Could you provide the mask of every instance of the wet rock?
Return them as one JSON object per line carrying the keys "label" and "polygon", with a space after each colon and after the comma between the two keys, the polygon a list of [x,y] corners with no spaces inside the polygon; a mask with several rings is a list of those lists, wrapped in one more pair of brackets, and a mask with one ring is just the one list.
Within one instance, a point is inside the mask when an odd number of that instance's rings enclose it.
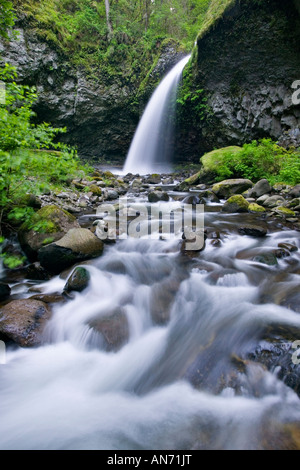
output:
{"label": "wet rock", "polygon": [[272,190],[272,188],[268,181],[265,179],[261,179],[263,180],[258,181],[254,186],[249,192],[249,197],[253,197],[258,198],[262,196],[271,192]]}
{"label": "wet rock", "polygon": [[150,175],[146,180],[146,183],[153,184],[160,184],[161,182],[161,176],[158,174],[154,174]]}
{"label": "wet rock", "polygon": [[[276,207],[275,209],[275,213],[281,216],[286,218],[291,217],[295,217],[295,212],[285,207]],[[297,220],[298,219],[294,220],[297,221]]]}
{"label": "wet rock", "polygon": [[262,206],[256,203],[250,203],[248,208],[249,212],[253,212],[258,213],[266,212],[266,209]]}
{"label": "wet rock", "polygon": [[[55,205],[47,205],[38,211],[33,217],[30,222],[27,222],[22,225],[19,231],[19,238],[20,244],[25,253],[31,261],[36,261],[38,250],[46,243],[51,243],[62,238],[63,235],[73,228],[79,227],[79,224],[73,215]],[[31,228],[32,224],[37,224],[43,226],[43,232],[38,232]]]}
{"label": "wet rock", "polygon": [[49,273],[41,266],[39,262],[35,262],[26,267],[26,275],[27,279],[34,280],[48,280],[49,278]]}
{"label": "wet rock", "polygon": [[267,229],[265,226],[259,225],[242,225],[238,230],[238,231],[241,235],[245,235],[255,237],[263,237],[267,235]]}
{"label": "wet rock", "polygon": [[[283,205],[285,204],[285,200],[282,196],[278,196],[276,195],[274,196],[269,197],[264,201],[262,202],[263,206],[269,208],[275,208],[281,205]],[[259,200],[258,202],[260,202]]]}
{"label": "wet rock", "polygon": [[294,198],[299,198],[300,196],[300,184],[296,185],[289,193],[289,195],[293,197]]}
{"label": "wet rock", "polygon": [[249,189],[253,187],[253,183],[250,180],[246,179],[231,179],[229,180],[225,180],[221,182],[214,185],[212,189],[212,190],[219,198],[223,199],[223,198],[227,199],[231,196],[234,195],[241,194]]}
{"label": "wet rock", "polygon": [[66,298],[66,297],[60,294],[35,294],[28,299],[33,300],[37,300],[45,303],[46,304],[61,303],[65,303],[67,299]]}
{"label": "wet rock", "polygon": [[71,274],[65,285],[64,290],[66,292],[73,292],[71,291],[81,292],[88,287],[90,280],[90,274],[88,270],[86,268],[82,267],[76,267],[72,273]]}
{"label": "wet rock", "polygon": [[294,252],[298,251],[298,247],[292,244],[288,243],[279,243],[278,246],[280,248],[282,248],[290,252]]}
{"label": "wet rock", "polygon": [[11,291],[11,289],[9,285],[4,283],[0,282],[0,301],[6,300],[10,295]]}
{"label": "wet rock", "polygon": [[109,201],[115,200],[119,198],[119,195],[117,191],[113,190],[108,190],[106,195],[106,199]]}
{"label": "wet rock", "polygon": [[246,200],[242,195],[236,195],[231,197],[230,197],[223,206],[222,209],[223,212],[232,213],[243,213],[248,212],[249,203]]}
{"label": "wet rock", "polygon": [[9,303],[0,309],[0,333],[13,341],[22,347],[31,347],[38,346],[41,342],[43,329],[46,322],[51,317],[51,311],[47,304],[37,300],[28,299],[24,300],[16,300]]}
{"label": "wet rock", "polygon": [[111,351],[117,351],[128,342],[129,338],[129,327],[127,318],[125,313],[122,308],[118,307],[113,311],[109,314],[102,317],[100,317],[89,322],[89,325],[103,337],[106,349],[106,350]]}
{"label": "wet rock", "polygon": [[262,205],[266,200],[270,198],[270,195],[266,194],[262,196],[257,199],[256,202],[257,204]]}
{"label": "wet rock", "polygon": [[253,259],[253,261],[270,266],[274,266],[278,264],[277,258],[275,254],[271,252],[266,252],[268,253],[263,253],[256,255]]}
{"label": "wet rock", "polygon": [[167,193],[166,192],[158,191],[152,191],[154,192],[150,192],[148,196],[148,199],[150,203],[154,203],[162,201],[166,201],[165,202],[169,201],[169,197]]}
{"label": "wet rock", "polygon": [[90,230],[82,228],[77,229],[72,229],[62,238],[56,242],[40,249],[38,254],[41,265],[47,270],[56,274],[78,262],[83,261],[101,256],[103,249],[103,244]]}

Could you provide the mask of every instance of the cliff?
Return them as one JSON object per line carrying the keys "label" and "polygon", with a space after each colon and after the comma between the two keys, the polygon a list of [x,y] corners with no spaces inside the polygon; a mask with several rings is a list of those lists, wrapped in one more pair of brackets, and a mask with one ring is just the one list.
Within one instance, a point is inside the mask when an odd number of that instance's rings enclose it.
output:
{"label": "cliff", "polygon": [[254,139],[269,137],[285,145],[300,146],[300,106],[292,103],[293,90],[292,85],[295,80],[300,80],[300,2],[291,0],[283,2],[279,0],[246,0],[232,1],[212,3],[216,10],[207,13],[208,19],[198,37],[191,70],[185,79],[185,89],[189,89],[191,94],[200,91],[203,103],[192,109],[189,102],[189,113],[183,111],[179,121],[178,131],[177,158],[197,161],[204,152],[227,145],[239,145]]}

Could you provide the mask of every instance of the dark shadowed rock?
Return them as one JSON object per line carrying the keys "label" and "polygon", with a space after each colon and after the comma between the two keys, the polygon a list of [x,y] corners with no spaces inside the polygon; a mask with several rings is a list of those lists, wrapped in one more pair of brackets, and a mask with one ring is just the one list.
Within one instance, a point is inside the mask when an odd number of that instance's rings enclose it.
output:
{"label": "dark shadowed rock", "polygon": [[263,237],[267,235],[267,229],[265,226],[257,225],[242,225],[238,230],[238,232],[242,235],[244,235],[256,237]]}
{"label": "dark shadowed rock", "polygon": [[11,291],[11,289],[9,285],[4,283],[0,282],[0,301],[6,300],[10,295]]}
{"label": "dark shadowed rock", "polygon": [[290,192],[289,195],[293,197],[294,198],[299,198],[300,196],[300,184],[296,185]]}
{"label": "dark shadowed rock", "polygon": [[51,311],[46,303],[36,300],[29,299],[23,300],[16,300],[9,303],[0,309],[0,333],[6,337],[12,340],[19,345],[23,347],[27,347],[38,346],[41,342],[43,329],[46,321],[51,317]]}
{"label": "dark shadowed rock", "polygon": [[39,259],[42,266],[51,272],[58,274],[63,270],[71,266],[77,262],[83,261],[97,257],[101,255],[103,251],[103,244],[90,230],[81,228],[79,229],[72,229],[62,238],[56,242],[39,249]]}

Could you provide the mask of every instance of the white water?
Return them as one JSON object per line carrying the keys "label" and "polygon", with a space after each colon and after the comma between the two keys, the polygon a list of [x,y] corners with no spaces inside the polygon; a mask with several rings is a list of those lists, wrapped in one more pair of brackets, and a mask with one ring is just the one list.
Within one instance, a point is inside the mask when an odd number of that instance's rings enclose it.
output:
{"label": "white water", "polygon": [[169,172],[171,168],[170,158],[172,153],[173,125],[177,89],[183,69],[191,57],[187,56],[178,63],[173,68],[162,81],[152,96],[141,119],[130,147],[128,155],[123,169],[123,173],[138,173],[142,175],[156,172]]}
{"label": "white water", "polygon": [[[297,313],[272,303],[260,304],[259,300],[264,278],[273,283],[273,289],[282,284],[282,278],[276,283],[271,276],[285,271],[288,266],[284,260],[275,268],[252,265],[245,259],[236,259],[238,253],[261,245],[266,248],[277,246],[278,241],[288,240],[300,247],[299,234],[295,232],[281,232],[262,240],[230,235],[219,249],[207,248],[195,265],[180,255],[176,241],[127,240],[107,248],[103,257],[88,266],[92,281],[87,289],[63,306],[58,306],[45,331],[45,344],[39,349],[8,351],[8,363],[0,368],[0,449],[163,449],[257,449],[266,441],[265,431],[277,433],[286,423],[300,421],[300,404],[298,396],[274,375],[259,365],[250,362],[243,373],[235,369],[231,362],[232,356],[240,356],[259,340],[261,331],[268,325],[293,325],[299,329],[300,317]],[[91,327],[91,322],[121,308],[129,323],[129,341],[116,352],[106,352],[102,335]],[[173,295],[170,305],[170,321],[160,326],[153,321],[153,312],[161,307],[168,311],[168,295],[171,291]],[[56,278],[44,285],[44,292],[62,290],[65,281]],[[198,389],[193,388],[188,382],[196,370],[200,372]],[[297,273],[300,262],[297,251],[291,258]],[[286,280],[292,283],[299,282],[299,274],[290,274]],[[238,387],[231,384],[229,378],[235,376]],[[211,274],[218,274],[214,283]]]}

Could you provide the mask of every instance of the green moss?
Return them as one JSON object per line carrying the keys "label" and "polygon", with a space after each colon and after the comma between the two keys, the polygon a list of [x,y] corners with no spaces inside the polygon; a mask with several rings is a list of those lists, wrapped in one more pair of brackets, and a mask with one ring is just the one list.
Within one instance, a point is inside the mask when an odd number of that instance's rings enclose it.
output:
{"label": "green moss", "polygon": [[242,150],[241,147],[235,146],[231,146],[219,149],[210,152],[201,157],[200,161],[203,166],[203,171],[213,173],[218,177],[223,179],[231,176],[232,173],[227,166],[227,161]]}
{"label": "green moss", "polygon": [[249,207],[249,202],[241,195],[234,195],[227,200],[222,209],[225,212],[232,212],[230,213],[239,212],[247,212]]}
{"label": "green moss", "polygon": [[294,217],[296,216],[295,212],[285,207],[279,206],[281,207],[277,207],[275,210],[276,213],[285,217]]}
{"label": "green moss", "polygon": [[100,187],[95,184],[91,184],[93,185],[88,186],[89,191],[93,193],[93,195],[100,196],[102,195],[102,191]]}
{"label": "green moss", "polygon": [[260,213],[262,212],[266,212],[266,209],[263,207],[255,203],[250,203],[252,204],[249,204],[248,210],[251,212],[256,212]]}
{"label": "green moss", "polygon": [[209,8],[206,14],[201,28],[196,41],[199,41],[209,32],[211,28],[216,26],[220,20],[224,17],[225,13],[237,3],[237,0],[212,0]]}

